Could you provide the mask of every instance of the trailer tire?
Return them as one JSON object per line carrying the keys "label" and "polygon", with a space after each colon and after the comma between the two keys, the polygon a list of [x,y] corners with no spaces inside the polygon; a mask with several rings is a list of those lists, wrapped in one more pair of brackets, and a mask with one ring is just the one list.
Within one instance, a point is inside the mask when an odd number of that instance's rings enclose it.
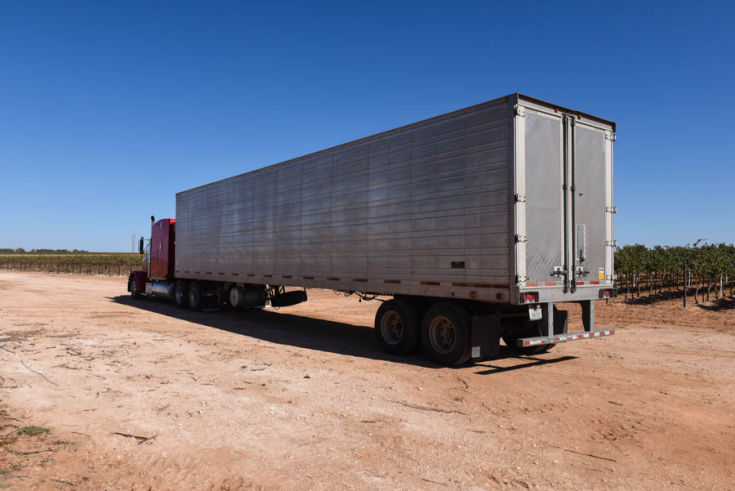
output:
{"label": "trailer tire", "polygon": [[141,296],[141,292],[137,289],[137,282],[136,278],[134,274],[130,274],[128,284],[128,291],[130,291],[132,298],[138,298]]}
{"label": "trailer tire", "polygon": [[187,294],[188,306],[193,310],[202,310],[203,306],[203,298],[201,285],[197,282],[191,282],[188,289],[188,296]]}
{"label": "trailer tire", "polygon": [[416,351],[419,340],[419,317],[412,305],[402,300],[393,299],[382,303],[376,314],[374,330],[378,343],[384,352],[396,354],[410,354]]}
{"label": "trailer tire", "polygon": [[471,358],[470,336],[471,322],[468,312],[460,305],[447,302],[440,302],[431,306],[423,316],[421,332],[422,345],[428,357],[433,361],[442,365],[451,366],[457,366],[465,364]]}
{"label": "trailer tire", "polygon": [[174,301],[177,307],[184,308],[188,307],[188,290],[186,282],[182,280],[177,280],[175,285],[174,296]]}

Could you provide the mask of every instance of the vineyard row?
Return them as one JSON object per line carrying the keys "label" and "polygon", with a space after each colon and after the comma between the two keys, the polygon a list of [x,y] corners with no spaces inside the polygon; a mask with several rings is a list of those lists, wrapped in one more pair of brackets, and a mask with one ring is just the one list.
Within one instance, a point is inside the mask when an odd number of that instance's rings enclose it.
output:
{"label": "vineyard row", "polygon": [[623,295],[626,301],[630,298],[640,297],[642,292],[648,295],[670,296],[675,293],[683,297],[685,307],[687,296],[691,296],[698,304],[700,294],[703,301],[709,301],[713,292],[716,299],[721,300],[728,292],[731,297],[735,286],[735,246],[724,244],[710,244],[687,246],[666,247],[658,246],[650,248],[637,244],[620,247],[615,254],[615,267],[619,293]]}
{"label": "vineyard row", "polygon": [[0,262],[0,269],[4,270],[25,271],[60,273],[67,273],[93,275],[128,275],[131,269],[130,265],[125,263],[45,263],[5,262]]}

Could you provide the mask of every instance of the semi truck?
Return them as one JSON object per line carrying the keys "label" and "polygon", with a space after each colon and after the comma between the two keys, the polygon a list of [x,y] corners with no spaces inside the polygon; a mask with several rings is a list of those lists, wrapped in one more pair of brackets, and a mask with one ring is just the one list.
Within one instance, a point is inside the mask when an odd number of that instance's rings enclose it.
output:
{"label": "semi truck", "polygon": [[[379,346],[388,353],[409,354],[421,347],[427,358],[452,367],[499,354],[501,338],[508,349],[527,354],[542,353],[563,342],[611,336],[614,329],[595,329],[594,301],[615,297],[614,251],[613,152],[616,123],[582,112],[516,93],[178,193],[176,197],[176,217],[152,222],[152,231],[142,269],[130,272],[127,290],[134,296],[159,297],[195,311],[208,307],[239,309],[287,306],[306,301],[308,288],[331,289],[382,303],[376,313],[374,329]],[[557,303],[581,303],[584,331],[567,333],[567,314]]]}

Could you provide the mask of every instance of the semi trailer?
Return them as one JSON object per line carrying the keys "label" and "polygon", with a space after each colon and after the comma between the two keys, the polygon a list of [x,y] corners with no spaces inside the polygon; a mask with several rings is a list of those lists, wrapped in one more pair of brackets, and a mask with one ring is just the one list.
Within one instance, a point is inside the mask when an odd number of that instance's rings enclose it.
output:
{"label": "semi trailer", "polygon": [[[608,120],[520,94],[510,95],[178,193],[176,197],[176,217],[154,221],[144,267],[129,274],[128,289],[133,296],[163,297],[181,307],[199,310],[208,305],[236,309],[289,306],[307,300],[307,288],[331,289],[382,302],[375,318],[375,333],[380,347],[389,353],[410,354],[421,346],[428,358],[443,365],[457,365],[498,354],[501,338],[510,349],[529,354],[544,352],[558,343],[613,335],[613,329],[595,329],[594,301],[616,296],[614,267],[613,145],[617,125]],[[581,303],[584,332],[567,333],[567,312],[556,307],[559,302]]]}

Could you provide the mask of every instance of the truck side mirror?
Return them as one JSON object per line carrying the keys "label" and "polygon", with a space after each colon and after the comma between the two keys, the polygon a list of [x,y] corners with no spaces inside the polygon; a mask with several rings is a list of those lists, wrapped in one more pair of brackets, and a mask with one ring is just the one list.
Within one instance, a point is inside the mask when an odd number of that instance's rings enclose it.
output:
{"label": "truck side mirror", "polygon": [[144,254],[144,239],[142,236],[139,240],[139,252],[140,254]]}

